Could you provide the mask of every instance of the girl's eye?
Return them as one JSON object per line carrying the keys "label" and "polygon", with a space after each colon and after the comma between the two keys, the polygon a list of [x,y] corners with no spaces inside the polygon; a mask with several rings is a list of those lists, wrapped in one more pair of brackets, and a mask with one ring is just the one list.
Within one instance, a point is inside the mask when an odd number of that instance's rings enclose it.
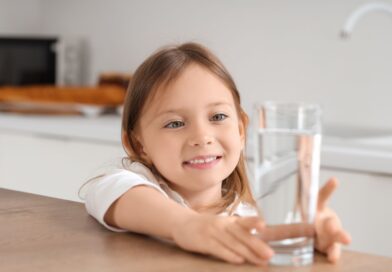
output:
{"label": "girl's eye", "polygon": [[216,114],[212,116],[211,121],[222,121],[228,117],[226,114],[220,113],[218,114]]}
{"label": "girl's eye", "polygon": [[178,128],[184,125],[184,122],[180,121],[173,121],[164,126],[166,128]]}

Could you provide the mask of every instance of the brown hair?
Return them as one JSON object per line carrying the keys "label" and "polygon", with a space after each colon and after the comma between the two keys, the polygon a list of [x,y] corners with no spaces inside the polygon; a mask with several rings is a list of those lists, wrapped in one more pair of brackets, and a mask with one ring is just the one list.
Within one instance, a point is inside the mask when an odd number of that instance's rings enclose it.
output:
{"label": "brown hair", "polygon": [[[240,106],[240,96],[236,86],[231,76],[221,62],[207,48],[195,43],[186,43],[181,45],[166,47],[157,51],[143,62],[135,72],[129,84],[124,105],[122,124],[122,139],[124,148],[130,158],[123,158],[127,161],[137,161],[142,163],[151,169],[155,175],[162,177],[152,164],[145,160],[141,155],[141,149],[139,143],[134,135],[140,115],[148,100],[155,95],[157,88],[168,84],[174,80],[191,64],[198,64],[212,73],[222,80],[222,81],[232,93],[239,118],[243,125],[245,134],[248,123],[248,118],[246,114]],[[254,205],[254,201],[250,193],[249,182],[246,173],[244,154],[241,153],[239,161],[233,172],[222,182],[222,189],[223,197],[222,201],[213,206],[220,210],[224,210],[233,203],[232,212],[241,200]]]}

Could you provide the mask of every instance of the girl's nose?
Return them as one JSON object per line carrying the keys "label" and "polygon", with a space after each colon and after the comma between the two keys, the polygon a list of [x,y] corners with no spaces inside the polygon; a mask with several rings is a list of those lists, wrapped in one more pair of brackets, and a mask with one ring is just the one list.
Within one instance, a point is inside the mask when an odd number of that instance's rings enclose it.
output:
{"label": "girl's nose", "polygon": [[188,142],[190,146],[199,147],[212,144],[213,142],[213,138],[212,136],[204,135],[196,135],[192,137],[191,137]]}
{"label": "girl's nose", "polygon": [[212,144],[214,140],[211,127],[207,124],[201,121],[197,122],[194,122],[191,127],[189,136],[188,141],[189,145],[194,146],[203,146]]}
{"label": "girl's nose", "polygon": [[206,120],[193,120],[195,121],[191,123],[189,132],[188,143],[191,146],[197,147],[209,145],[213,143],[214,142],[214,138],[213,129],[210,124],[211,123],[204,121]]}

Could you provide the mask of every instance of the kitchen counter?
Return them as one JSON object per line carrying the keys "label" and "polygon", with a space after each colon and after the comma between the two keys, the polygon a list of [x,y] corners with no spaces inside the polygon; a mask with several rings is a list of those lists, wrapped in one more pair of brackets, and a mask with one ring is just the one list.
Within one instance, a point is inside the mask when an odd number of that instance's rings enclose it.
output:
{"label": "kitchen counter", "polygon": [[97,117],[74,116],[38,115],[23,115],[0,113],[0,130],[9,131],[17,133],[26,133],[42,135],[48,137],[69,138],[87,141],[103,141],[107,143],[117,144],[121,145],[121,117],[115,114],[109,115],[104,115]]}
{"label": "kitchen counter", "polygon": [[338,169],[359,172],[364,172],[382,175],[392,175],[392,131],[388,130],[351,127],[327,126],[326,127],[323,139],[321,161],[323,168]]}
{"label": "kitchen counter", "polygon": [[[321,163],[324,168],[364,172],[369,172],[384,175],[392,175],[392,133],[386,132],[375,133],[372,131],[358,133],[356,129],[345,128],[346,132],[342,133],[342,129],[337,130],[331,129],[327,130],[326,134],[323,138],[322,143],[322,148]],[[0,113],[0,131],[11,131],[17,133],[26,133],[43,135],[47,137],[61,138],[64,139],[70,138],[85,141],[103,142],[114,145],[121,145],[121,117],[118,115],[105,115],[97,117],[69,116],[47,116],[21,115]]]}
{"label": "kitchen counter", "polygon": [[322,167],[326,168],[337,169],[360,172],[365,172],[383,175],[392,175],[392,136],[361,140],[343,139],[325,136],[322,148],[321,161]]}

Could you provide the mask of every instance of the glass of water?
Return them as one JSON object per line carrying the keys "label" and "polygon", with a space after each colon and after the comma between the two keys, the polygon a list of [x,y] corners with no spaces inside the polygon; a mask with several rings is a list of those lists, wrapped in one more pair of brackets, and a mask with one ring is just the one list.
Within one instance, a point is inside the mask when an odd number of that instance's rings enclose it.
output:
{"label": "glass of water", "polygon": [[[318,191],[320,160],[321,136],[321,109],[318,105],[302,103],[274,102],[270,101],[255,107],[254,122],[254,179],[252,183],[252,192],[257,204],[260,214],[268,227],[284,229],[288,227],[305,227],[314,225]],[[268,242],[275,252],[269,263],[276,265],[305,265],[313,263],[313,237],[297,235],[296,236]]]}

